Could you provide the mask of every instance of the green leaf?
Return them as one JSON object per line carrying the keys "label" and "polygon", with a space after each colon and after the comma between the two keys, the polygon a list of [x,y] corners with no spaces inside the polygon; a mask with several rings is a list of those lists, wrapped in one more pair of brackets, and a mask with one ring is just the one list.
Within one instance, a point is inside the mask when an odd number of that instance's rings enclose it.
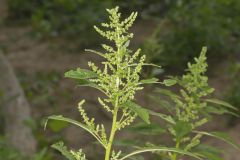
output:
{"label": "green leaf", "polygon": [[94,53],[104,58],[105,58],[105,55],[103,53],[93,50],[89,49],[85,49],[86,52],[89,52]]}
{"label": "green leaf", "polygon": [[116,140],[112,143],[115,145],[125,147],[129,147],[138,146],[140,143],[141,142],[131,139],[132,140],[128,139],[124,139],[120,140]]}
{"label": "green leaf", "polygon": [[178,82],[174,79],[167,79],[163,81],[163,84],[166,86],[172,86],[176,84]]}
{"label": "green leaf", "polygon": [[84,124],[72,119],[63,117],[62,115],[52,115],[54,116],[49,116],[47,119],[46,124],[45,122],[45,127],[44,127],[45,129],[48,123],[48,120],[55,120],[67,122],[73,124],[82,128],[94,136],[98,142],[102,144],[104,146],[105,146],[101,140],[100,140],[96,134],[92,132],[91,128],[90,128]]}
{"label": "green leaf", "polygon": [[143,108],[137,104],[131,101],[129,101],[125,103],[124,102],[123,106],[128,108],[134,112],[145,122],[149,124],[150,124],[149,115],[148,110]]}
{"label": "green leaf", "polygon": [[158,97],[154,95],[149,95],[149,97],[150,99],[158,104],[158,107],[161,107],[165,109],[170,113],[175,109],[172,104],[169,103],[169,101],[165,100],[167,98],[163,98],[158,96]]}
{"label": "green leaf", "polygon": [[159,68],[163,68],[161,66],[151,63],[143,63],[143,66],[151,66]]}
{"label": "green leaf", "polygon": [[97,74],[94,72],[89,70],[77,68],[77,70],[72,70],[68,71],[65,73],[65,77],[69,78],[78,79],[84,79],[93,78],[97,77]]}
{"label": "green leaf", "polygon": [[130,40],[129,40],[124,44],[124,47],[128,48],[127,47],[129,46],[130,42]]}
{"label": "green leaf", "polygon": [[189,122],[179,121],[178,121],[174,127],[173,127],[175,131],[175,134],[177,135],[175,135],[178,141],[180,140],[189,133],[190,133],[190,132],[192,129],[191,124]]}
{"label": "green leaf", "polygon": [[158,88],[156,91],[158,93],[162,94],[166,96],[168,96],[173,99],[180,99],[180,96],[179,96],[171,91],[170,90]]}
{"label": "green leaf", "polygon": [[215,154],[219,154],[223,151],[221,149],[208,145],[204,144],[200,144],[193,150],[196,151],[194,150],[199,151],[207,151]]}
{"label": "green leaf", "polygon": [[81,79],[77,80],[77,85],[82,86],[87,86],[94,87],[94,88],[98,87],[98,85],[86,79]]}
{"label": "green leaf", "polygon": [[176,123],[172,117],[164,114],[155,112],[150,110],[148,110],[149,114],[154,115],[152,116],[157,116],[166,121],[172,124],[175,124]]}
{"label": "green leaf", "polygon": [[90,81],[86,79],[78,79],[77,82],[78,87],[79,86],[83,86],[90,87],[94,88],[100,91],[105,94],[106,94],[102,88],[98,85],[97,84]]}
{"label": "green leaf", "polygon": [[158,83],[158,79],[156,78],[152,78],[148,79],[145,79],[140,81],[140,84],[149,84]]}
{"label": "green leaf", "polygon": [[164,128],[159,126],[159,124],[152,124],[154,123],[149,124],[143,123],[139,123],[135,125],[127,129],[132,132],[136,132],[144,135],[159,135],[165,132],[167,130]]}
{"label": "green leaf", "polygon": [[143,148],[135,151],[129,154],[128,154],[119,160],[123,160],[136,155],[147,152],[171,152],[180,154],[185,155],[201,160],[203,160],[203,159],[199,154],[195,153],[193,153],[179,149],[174,148],[160,147],[146,147],[148,148]]}
{"label": "green leaf", "polygon": [[154,68],[153,67],[152,72],[151,74],[155,76],[157,76],[164,73],[164,70],[161,68]]}
{"label": "green leaf", "polygon": [[98,90],[102,90],[101,89],[97,84],[90,81],[86,79],[81,79],[77,80],[77,85],[80,86],[86,86],[98,89]]}
{"label": "green leaf", "polygon": [[[143,63],[143,66],[154,66],[152,67],[163,68],[160,66],[155,64],[149,63]],[[137,63],[133,63],[135,64],[128,65],[128,67],[135,66],[137,66]]]}
{"label": "green leaf", "polygon": [[226,133],[220,132],[209,132],[199,131],[195,131],[193,132],[208,136],[216,138],[221,140],[231,145],[237,149],[239,149],[240,151],[240,145],[234,142],[235,141],[231,139]]}
{"label": "green leaf", "polygon": [[203,155],[210,160],[224,160],[221,156],[221,150],[220,150],[216,148],[211,146],[205,145],[199,144],[201,145],[199,145],[193,150],[196,152],[202,155]]}
{"label": "green leaf", "polygon": [[226,107],[237,111],[238,109],[233,106],[230,104],[224,101],[217,99],[206,99],[207,102],[213,103],[219,105],[225,106]]}
{"label": "green leaf", "polygon": [[225,160],[219,155],[218,155],[211,153],[207,151],[203,151],[198,154],[200,154],[204,156],[210,160]]}
{"label": "green leaf", "polygon": [[233,112],[232,112],[225,108],[221,108],[223,107],[219,108],[210,106],[207,106],[205,109],[205,110],[207,113],[211,113],[220,115],[225,114],[225,113],[230,114],[234,116],[239,117],[239,115]]}
{"label": "green leaf", "polygon": [[54,144],[51,146],[51,147],[57,150],[64,156],[69,160],[75,160],[74,156],[68,151],[66,145],[65,147],[63,142],[59,142]]}
{"label": "green leaf", "polygon": [[59,121],[53,120],[55,121],[50,121],[49,124],[50,129],[55,132],[58,132],[65,128],[68,124],[68,123],[63,121]]}

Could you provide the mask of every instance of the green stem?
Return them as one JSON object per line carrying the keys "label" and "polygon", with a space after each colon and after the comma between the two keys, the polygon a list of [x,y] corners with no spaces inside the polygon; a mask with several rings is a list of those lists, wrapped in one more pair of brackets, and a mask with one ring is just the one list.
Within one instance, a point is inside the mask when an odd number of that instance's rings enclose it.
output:
{"label": "green stem", "polygon": [[[174,153],[171,159],[172,160],[177,160],[177,153]],[[178,149],[180,145],[180,142],[178,141],[177,140],[175,148]]]}
{"label": "green stem", "polygon": [[[110,160],[111,153],[112,149],[112,146],[117,127],[117,120],[118,108],[118,104],[119,98],[117,95],[115,102],[113,115],[112,126],[109,139],[106,150],[105,155],[105,160]],[[117,49],[117,56],[118,54],[116,67],[117,73],[119,68],[119,63],[121,63],[120,56],[120,49],[121,45],[118,42],[120,38],[120,35],[118,34],[117,37],[116,43]],[[119,80],[120,80],[118,76],[116,80],[116,86],[118,90],[119,88]],[[119,33],[120,32],[118,32],[119,28],[117,26],[116,31],[118,33]]]}
{"label": "green stem", "polygon": [[117,121],[118,105],[118,97],[115,104],[114,114],[113,112],[113,117],[112,126],[109,139],[105,154],[105,160],[110,160],[111,150],[112,152],[112,146],[113,142],[117,127]]}

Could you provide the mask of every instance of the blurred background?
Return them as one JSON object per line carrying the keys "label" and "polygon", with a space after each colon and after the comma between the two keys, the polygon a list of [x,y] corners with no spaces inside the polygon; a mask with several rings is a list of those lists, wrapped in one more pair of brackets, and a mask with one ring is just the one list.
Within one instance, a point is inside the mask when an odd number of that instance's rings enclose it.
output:
{"label": "blurred background", "polygon": [[[200,54],[202,46],[208,46],[208,60],[209,66],[208,75],[211,86],[216,88],[214,95],[240,108],[240,0],[234,0],[135,0],[23,0],[0,0],[0,137],[0,160],[50,160],[61,159],[58,153],[51,149],[49,145],[62,139],[70,147],[76,149],[82,147],[89,156],[89,160],[95,160],[102,156],[102,150],[85,131],[65,123],[52,121],[44,132],[44,119],[48,116],[62,114],[80,121],[80,117],[76,107],[78,102],[82,99],[86,99],[88,103],[86,109],[90,116],[95,115],[97,120],[101,121],[108,126],[110,122],[110,118],[98,105],[96,97],[101,95],[97,90],[86,88],[78,88],[72,80],[65,79],[63,75],[65,71],[81,66],[83,68],[87,68],[87,61],[100,62],[100,58],[84,52],[84,48],[98,49],[104,40],[94,31],[93,26],[99,24],[108,18],[104,8],[110,8],[118,5],[124,17],[133,11],[139,11],[138,19],[131,30],[135,35],[131,43],[133,49],[142,48],[142,54],[146,54],[148,63],[153,63],[163,66],[162,69],[144,68],[144,76],[149,77],[154,76],[162,79],[168,75],[180,75],[184,72],[188,62]],[[228,132],[236,142],[240,143],[240,119],[232,116],[216,116],[213,120],[205,129],[210,130],[218,130]],[[121,140],[115,145],[124,146],[132,142],[128,139],[154,140],[158,143],[168,141],[154,132],[151,137],[144,135],[137,135],[128,130],[118,135]],[[213,144],[225,150],[224,160],[240,160],[238,151],[221,142],[205,139],[207,143]],[[157,86],[147,86],[142,93],[137,94],[137,99],[139,103],[147,107],[157,107],[148,96]],[[35,158],[27,158],[31,155]],[[240,111],[235,114],[240,115]]]}

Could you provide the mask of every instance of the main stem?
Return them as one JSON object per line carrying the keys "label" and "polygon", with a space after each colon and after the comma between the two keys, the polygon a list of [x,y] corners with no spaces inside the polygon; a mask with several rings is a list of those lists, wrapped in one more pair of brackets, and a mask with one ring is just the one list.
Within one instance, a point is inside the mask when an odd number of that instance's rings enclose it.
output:
{"label": "main stem", "polygon": [[[174,153],[171,159],[172,160],[177,160],[177,153]],[[178,149],[180,145],[180,142],[178,140],[176,143],[176,147],[175,145],[176,149]]]}
{"label": "main stem", "polygon": [[112,148],[113,141],[116,131],[117,127],[116,129],[117,124],[116,126],[117,121],[118,105],[118,98],[117,98],[115,103],[115,107],[114,111],[113,116],[112,126],[109,139],[105,154],[105,160],[110,160],[110,156]]}
{"label": "main stem", "polygon": [[[111,150],[112,152],[112,146],[117,127],[117,120],[118,108],[118,104],[119,98],[117,95],[115,102],[113,116],[112,126],[110,135],[108,143],[105,154],[105,160],[110,160]],[[118,34],[119,29],[118,27],[116,28],[117,36],[116,44],[117,48],[117,56],[118,54],[117,63],[118,61],[116,68],[117,66],[117,72],[119,68],[119,66],[120,60],[121,62],[119,55],[120,55],[119,51],[120,53],[120,49],[121,45],[118,42],[120,38],[120,35]],[[117,77],[116,84],[116,85],[119,90],[119,77]]]}

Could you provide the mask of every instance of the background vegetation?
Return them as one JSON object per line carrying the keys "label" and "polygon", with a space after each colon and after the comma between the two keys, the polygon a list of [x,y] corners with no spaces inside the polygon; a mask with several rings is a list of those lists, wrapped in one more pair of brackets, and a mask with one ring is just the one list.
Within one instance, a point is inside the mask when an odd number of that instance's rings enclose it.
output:
{"label": "background vegetation", "polygon": [[[54,53],[49,63],[56,59],[55,57],[68,55],[70,52],[77,53],[88,47],[92,47],[97,48],[96,44],[102,40],[95,34],[92,26],[100,23],[106,19],[105,8],[110,8],[117,5],[120,6],[122,13],[127,14],[133,11],[138,11],[140,15],[137,21],[138,25],[133,30],[136,34],[137,39],[142,39],[133,44],[135,48],[139,47],[143,48],[143,53],[147,55],[149,62],[163,66],[163,70],[155,70],[151,68],[145,68],[146,74],[156,74],[160,79],[165,75],[174,73],[178,74],[183,72],[186,67],[187,62],[191,61],[196,57],[203,46],[208,46],[208,52],[207,56],[210,67],[209,76],[213,79],[212,83],[219,89],[218,96],[222,97],[235,106],[240,107],[240,70],[239,64],[240,58],[239,54],[240,36],[240,1],[234,0],[203,0],[199,1],[185,0],[123,0],[119,1],[115,0],[51,0],[7,0],[8,11],[7,16],[0,24],[0,50],[4,51],[10,60],[11,58],[11,46],[17,45],[16,42],[23,37],[30,37],[39,43],[45,42],[49,43],[54,52],[62,51],[64,54]],[[63,130],[67,124],[51,122],[50,126],[51,130],[60,133],[56,137],[47,132],[46,136],[42,130],[43,124],[42,119],[53,112],[60,112],[61,109],[57,106],[68,104],[69,101],[73,101],[71,95],[73,91],[69,89],[60,89],[68,85],[61,84],[63,72],[67,69],[63,64],[59,64],[66,68],[60,69],[52,70],[49,66],[48,71],[30,72],[16,68],[17,76],[31,105],[34,106],[34,117],[28,124],[32,129],[38,142],[39,154],[44,156],[44,160],[51,159],[55,153],[45,151],[44,146],[50,144],[54,141],[59,139],[65,134]],[[0,140],[0,157],[6,160],[15,160],[19,156],[13,147],[1,147],[6,145],[6,138],[2,136]],[[15,28],[16,32],[20,28],[30,28],[27,33],[20,36],[20,38],[16,36],[10,37],[7,41],[2,41],[1,36],[4,32],[4,28]],[[240,120],[230,117],[230,125],[237,125]],[[4,135],[4,125],[0,122],[0,128],[1,134]],[[0,112],[0,120],[4,119],[3,118],[3,113]],[[71,66],[75,62],[70,61],[67,65]],[[74,56],[73,60],[80,57]],[[69,112],[68,108],[63,111]],[[44,106],[51,106],[50,109]],[[216,77],[220,79],[216,82]],[[144,38],[140,38],[143,34]]]}

